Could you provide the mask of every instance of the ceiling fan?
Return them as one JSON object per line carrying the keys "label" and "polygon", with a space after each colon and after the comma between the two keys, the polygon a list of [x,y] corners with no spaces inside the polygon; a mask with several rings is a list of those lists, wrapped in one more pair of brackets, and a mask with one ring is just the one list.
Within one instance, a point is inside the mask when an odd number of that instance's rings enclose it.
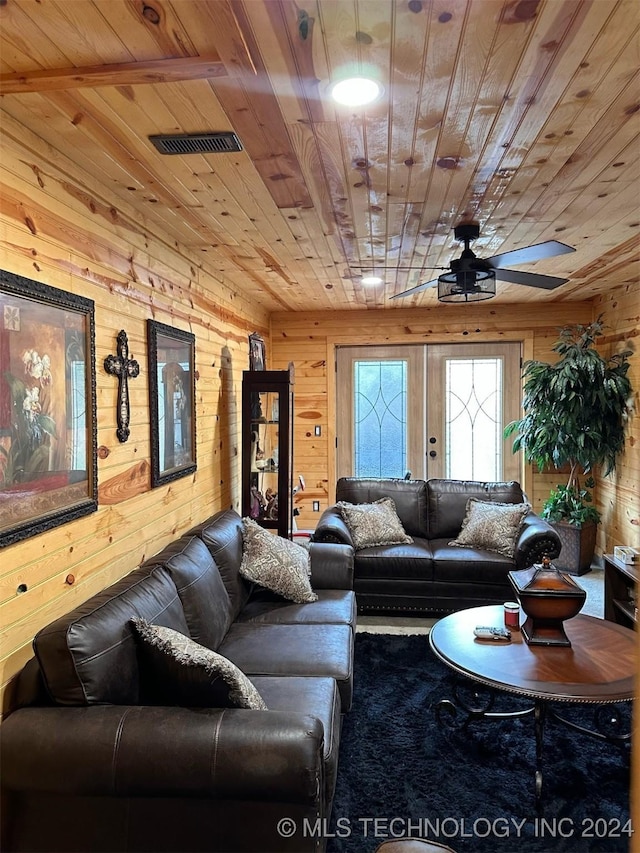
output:
{"label": "ceiling fan", "polygon": [[480,231],[479,224],[472,222],[460,223],[454,230],[456,240],[464,242],[464,249],[460,257],[451,261],[449,267],[438,267],[434,269],[449,270],[437,278],[417,285],[390,298],[392,299],[404,298],[438,284],[438,300],[446,302],[460,302],[478,301],[494,297],[496,279],[513,283],[551,290],[565,283],[569,279],[508,269],[504,267],[513,264],[528,263],[575,251],[573,247],[557,241],[548,241],[504,253],[485,259],[479,259],[469,247],[470,241],[479,237]]}

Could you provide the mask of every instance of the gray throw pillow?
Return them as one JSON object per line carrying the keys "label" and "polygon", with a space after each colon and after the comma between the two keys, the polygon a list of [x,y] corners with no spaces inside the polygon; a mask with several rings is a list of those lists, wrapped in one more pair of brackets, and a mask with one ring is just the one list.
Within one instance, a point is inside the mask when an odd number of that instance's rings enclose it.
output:
{"label": "gray throw pillow", "polygon": [[397,514],[395,503],[390,497],[384,497],[372,503],[354,504],[341,501],[336,506],[349,530],[356,549],[384,545],[412,543],[413,539],[407,535]]}
{"label": "gray throw pillow", "polygon": [[250,518],[243,518],[243,553],[239,572],[241,576],[250,581],[268,589],[295,603],[308,603],[316,601],[318,597],[311,588],[310,579],[310,557],[307,549],[289,540],[269,532]]}
{"label": "gray throw pillow", "polygon": [[253,684],[239,668],[225,657],[195,642],[187,636],[167,627],[150,624],[146,619],[136,618],[131,621],[142,646],[142,679],[146,684],[145,693],[158,704],[177,705],[185,707],[235,707],[266,711],[267,706]]}
{"label": "gray throw pillow", "polygon": [[471,497],[467,503],[466,513],[461,530],[456,539],[448,544],[463,547],[472,547],[492,551],[511,558],[514,556],[515,544],[524,520],[532,507],[527,503],[513,504],[481,501]]}

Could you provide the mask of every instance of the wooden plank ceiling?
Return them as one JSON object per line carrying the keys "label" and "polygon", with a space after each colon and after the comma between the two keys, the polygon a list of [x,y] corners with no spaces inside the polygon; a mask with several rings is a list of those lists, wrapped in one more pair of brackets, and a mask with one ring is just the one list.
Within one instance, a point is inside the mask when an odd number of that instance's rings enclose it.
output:
{"label": "wooden plank ceiling", "polygon": [[[0,115],[5,144],[39,154],[33,180],[56,182],[59,191],[86,194],[88,216],[108,210],[121,228],[145,229],[182,248],[211,272],[270,310],[387,309],[437,305],[435,289],[390,302],[390,296],[436,276],[461,250],[452,229],[461,220],[477,220],[482,234],[471,246],[480,258],[555,238],[576,248],[574,253],[520,267],[526,271],[568,277],[568,283],[553,291],[499,282],[496,302],[579,301],[638,280],[639,233],[640,5],[634,0],[272,0],[6,0],[0,6]],[[154,134],[234,130],[244,147],[239,153],[161,155],[148,140]],[[327,87],[346,68],[377,74],[384,87],[384,97],[366,109],[341,108],[329,102]],[[374,270],[384,277],[383,285],[365,287],[360,278]],[[0,186],[0,202],[12,193]]]}

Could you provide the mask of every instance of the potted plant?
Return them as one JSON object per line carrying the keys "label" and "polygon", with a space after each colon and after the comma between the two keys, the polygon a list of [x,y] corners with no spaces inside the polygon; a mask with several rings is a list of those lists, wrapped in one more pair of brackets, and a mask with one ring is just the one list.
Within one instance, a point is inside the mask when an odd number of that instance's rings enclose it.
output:
{"label": "potted plant", "polygon": [[602,315],[589,325],[573,325],[562,328],[553,349],[560,357],[555,363],[528,361],[523,365],[524,394],[523,399],[524,417],[507,425],[504,432],[506,437],[514,435],[513,453],[523,449],[527,462],[535,462],[538,469],[568,467],[567,483],[557,486],[546,501],[540,514],[552,523],[562,540],[561,560],[564,568],[579,575],[589,570],[595,547],[596,527],[601,518],[589,490],[595,485],[594,478],[580,479],[600,466],[605,477],[615,470],[617,458],[624,448],[626,426],[632,403],[631,383],[627,375],[632,350],[628,345],[608,358],[595,348],[595,342],[603,333]]}

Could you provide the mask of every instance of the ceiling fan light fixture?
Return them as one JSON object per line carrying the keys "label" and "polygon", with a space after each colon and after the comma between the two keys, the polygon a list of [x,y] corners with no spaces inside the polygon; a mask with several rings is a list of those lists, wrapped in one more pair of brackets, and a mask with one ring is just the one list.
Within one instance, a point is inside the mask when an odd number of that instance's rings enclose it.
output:
{"label": "ceiling fan light fixture", "polygon": [[471,302],[487,300],[495,296],[496,292],[496,275],[494,270],[459,270],[445,273],[438,277],[438,300],[442,302]]}
{"label": "ceiling fan light fixture", "polygon": [[355,107],[364,106],[374,102],[381,96],[383,90],[382,85],[375,80],[370,78],[359,76],[354,76],[337,81],[330,86],[330,94],[334,101],[343,106]]}
{"label": "ceiling fan light fixture", "polygon": [[368,286],[373,286],[381,284],[383,280],[380,276],[374,275],[366,275],[361,278],[361,284]]}

